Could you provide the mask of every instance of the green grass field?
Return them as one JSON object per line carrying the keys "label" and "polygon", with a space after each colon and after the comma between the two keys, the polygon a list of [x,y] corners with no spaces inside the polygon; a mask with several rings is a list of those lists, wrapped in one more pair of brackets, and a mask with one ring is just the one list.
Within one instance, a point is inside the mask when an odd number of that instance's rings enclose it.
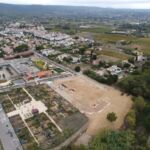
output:
{"label": "green grass field", "polygon": [[111,32],[111,28],[108,26],[98,26],[100,27],[92,28],[82,28],[81,27],[80,32],[85,32],[98,33],[102,33]]}
{"label": "green grass field", "polygon": [[121,40],[132,41],[136,39],[135,37],[126,35],[114,34],[98,34],[94,33],[93,35],[96,41],[97,40],[102,41],[108,43],[106,42],[110,42],[114,43]]}
{"label": "green grass field", "polygon": [[141,50],[146,54],[150,54],[150,38],[140,38],[138,39],[134,41],[133,40],[133,44],[135,44],[139,46],[140,46]]}
{"label": "green grass field", "polygon": [[126,55],[128,54],[121,53],[114,51],[106,50],[104,50],[99,53],[99,54],[108,56],[116,58],[122,60],[127,60],[132,56]]}
{"label": "green grass field", "polygon": [[143,50],[144,54],[150,54],[150,37],[148,38],[140,38],[129,35],[112,34],[106,34],[102,33],[102,34],[97,32],[97,33],[86,32],[86,34],[84,31],[83,34],[83,35],[90,34],[96,41],[100,41],[106,43],[110,43],[114,44],[118,41],[123,40],[127,41],[131,41],[131,43],[132,44],[128,45],[128,49],[129,48],[133,49],[131,48],[138,46],[136,47],[140,47],[140,48],[142,52]]}
{"label": "green grass field", "polygon": [[34,61],[35,65],[41,70],[43,70],[45,66],[45,62],[41,60],[38,60]]}

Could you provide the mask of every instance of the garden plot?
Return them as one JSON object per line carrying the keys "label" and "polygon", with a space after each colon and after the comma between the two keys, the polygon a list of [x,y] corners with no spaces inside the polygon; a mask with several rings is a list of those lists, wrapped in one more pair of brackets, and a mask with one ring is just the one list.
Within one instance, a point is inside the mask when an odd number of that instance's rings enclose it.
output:
{"label": "garden plot", "polygon": [[[62,129],[68,129],[73,131],[71,132],[74,132],[80,128],[87,120],[87,119],[84,115],[79,112],[79,110],[74,107],[71,103],[66,100],[52,89],[50,88],[46,85],[37,85],[39,86],[30,87],[26,88],[33,97],[37,100],[41,100],[45,105],[48,109],[47,111],[48,113],[59,126],[61,126]],[[70,121],[76,118],[81,124],[76,124],[78,121],[74,122],[74,124]],[[68,126],[66,126],[66,123],[68,123]],[[36,89],[36,90],[33,89],[37,88]]]}
{"label": "garden plot", "polygon": [[[80,113],[78,109],[77,109],[71,104],[62,97],[52,89],[50,88],[46,85],[36,85],[38,86],[31,87],[27,87],[26,89],[33,97],[35,99],[39,101],[41,100],[45,105],[47,108],[47,114],[54,120],[57,125],[61,128],[62,132],[56,132],[55,136],[48,142],[52,144],[49,144],[47,143],[46,145],[51,147],[56,146],[63,142],[64,141],[77,131],[86,123],[87,123],[87,119],[84,115]],[[39,138],[38,136],[38,139],[41,139],[42,141],[46,138],[42,136]],[[30,119],[29,119],[31,123],[32,118],[31,121]],[[40,126],[39,124],[39,128],[41,128]],[[36,130],[35,133],[37,132]],[[50,122],[49,123],[50,125]],[[41,136],[41,133],[40,134]]]}
{"label": "garden plot", "polygon": [[9,119],[15,131],[15,132],[19,139],[21,144],[22,145],[24,150],[35,149],[37,148],[37,145],[34,140],[30,133],[26,127],[23,121],[19,115],[15,115],[17,116],[10,117]]}
{"label": "garden plot", "polygon": [[1,93],[0,97],[0,101],[2,104],[3,108],[6,113],[8,113],[15,110],[15,108],[13,104],[10,100],[7,94],[6,95],[4,94],[2,95]]}
{"label": "garden plot", "polygon": [[10,92],[8,92],[8,96],[13,103],[14,105],[19,106],[24,104],[27,103],[31,102],[31,99],[27,94],[22,88],[17,88],[19,89],[14,89]]}
{"label": "garden plot", "polygon": [[28,89],[26,90],[30,92],[29,93],[33,96],[36,101],[41,101],[39,100],[46,101],[50,98],[51,98],[51,96],[50,91],[51,93],[50,89],[48,89],[46,85],[39,85],[32,87],[33,86],[25,88]]}
{"label": "garden plot", "polygon": [[[7,93],[3,93],[1,96],[2,99],[6,99],[14,106],[15,110],[8,111],[7,116],[9,117],[12,124],[19,139],[25,150],[29,150],[30,149],[39,147],[43,149],[49,149],[58,146],[65,141],[80,129],[87,123],[87,117],[80,113],[78,109],[77,109],[47,85],[44,84],[42,85],[33,86],[19,89],[15,89]],[[85,129],[87,127],[84,127],[84,131]]]}
{"label": "garden plot", "polygon": [[25,120],[27,123],[29,127],[32,131],[35,137],[38,141],[39,143],[45,145],[43,144],[47,145],[47,149],[48,147],[52,147],[54,142],[55,137],[57,137],[60,133],[60,132],[57,128],[44,113],[40,113],[42,114],[38,114],[34,116],[33,117],[26,120]]}

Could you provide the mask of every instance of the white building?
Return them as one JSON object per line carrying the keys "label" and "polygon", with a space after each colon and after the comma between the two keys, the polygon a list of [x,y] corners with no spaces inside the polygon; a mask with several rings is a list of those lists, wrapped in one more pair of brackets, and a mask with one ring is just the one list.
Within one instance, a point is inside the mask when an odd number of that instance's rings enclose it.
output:
{"label": "white building", "polygon": [[118,75],[122,73],[122,69],[115,65],[112,66],[108,68],[107,67],[107,71],[109,71],[111,75]]}

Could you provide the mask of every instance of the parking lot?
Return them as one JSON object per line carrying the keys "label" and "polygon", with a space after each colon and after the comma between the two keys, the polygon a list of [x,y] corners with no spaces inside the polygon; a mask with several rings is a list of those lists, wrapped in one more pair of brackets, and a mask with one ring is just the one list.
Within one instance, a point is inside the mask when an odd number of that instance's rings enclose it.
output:
{"label": "parking lot", "polygon": [[9,65],[1,65],[0,68],[0,80],[9,80],[17,76],[17,74],[13,68]]}
{"label": "parking lot", "polygon": [[21,59],[20,61],[20,59],[12,61],[12,66],[18,70],[19,74],[34,73],[39,72],[39,69],[36,67],[35,67],[33,63],[30,59],[31,58],[24,58],[26,59]]}

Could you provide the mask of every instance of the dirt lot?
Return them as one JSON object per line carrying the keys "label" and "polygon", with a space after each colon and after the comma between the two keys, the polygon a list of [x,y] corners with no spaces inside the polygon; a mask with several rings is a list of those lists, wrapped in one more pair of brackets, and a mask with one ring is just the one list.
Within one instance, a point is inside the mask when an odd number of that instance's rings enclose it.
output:
{"label": "dirt lot", "polygon": [[[100,84],[86,77],[80,75],[80,76],[66,78],[55,81],[52,85],[52,88],[56,90],[58,93],[64,97],[82,112],[86,114],[88,116],[89,120],[89,125],[87,131],[78,141],[81,143],[85,144],[92,135],[94,135],[103,128],[120,128],[123,122],[125,116],[131,107],[132,105],[131,97],[127,96],[126,95],[122,96],[120,91],[117,90],[112,87],[107,86],[102,84]],[[106,117],[109,112],[114,112],[116,113],[118,118],[116,122],[112,124],[111,123],[107,121]]]}

